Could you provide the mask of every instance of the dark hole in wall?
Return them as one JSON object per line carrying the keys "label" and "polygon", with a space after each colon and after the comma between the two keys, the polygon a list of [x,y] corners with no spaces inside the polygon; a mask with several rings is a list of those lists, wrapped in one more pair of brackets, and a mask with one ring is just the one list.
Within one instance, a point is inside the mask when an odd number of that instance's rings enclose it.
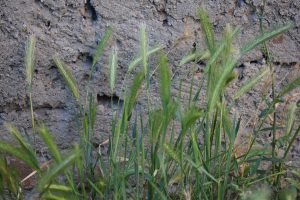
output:
{"label": "dark hole in wall", "polygon": [[249,64],[256,64],[263,65],[263,64],[262,60],[254,60],[249,62],[251,63]]}
{"label": "dark hole in wall", "polygon": [[92,54],[91,56],[89,52],[80,52],[77,57],[77,59],[84,61],[82,62],[87,62],[87,63],[91,64],[93,59]]}
{"label": "dark hole in wall", "polygon": [[50,27],[51,23],[49,20],[47,21],[46,21],[45,25],[48,27]]}
{"label": "dark hole in wall", "polygon": [[164,20],[163,21],[163,26],[172,26],[172,21],[170,20],[172,20],[170,16],[166,14],[166,16]]}
{"label": "dark hole in wall", "polygon": [[88,81],[90,78],[90,74],[86,73],[87,74],[84,74],[82,79],[84,80],[82,81]]}
{"label": "dark hole in wall", "polygon": [[92,21],[97,21],[98,19],[98,17],[94,6],[92,5],[90,0],[86,0],[85,6],[85,10],[89,13],[90,13]]}
{"label": "dark hole in wall", "polygon": [[245,65],[243,64],[239,65],[237,68],[239,73],[238,77],[238,81],[239,79],[240,81],[244,79],[244,73]]}
{"label": "dark hole in wall", "polygon": [[118,106],[118,103],[120,107],[121,106],[123,105],[123,100],[118,97],[117,95],[113,94],[113,96],[111,96],[104,94],[97,94],[97,100],[98,104],[105,104],[107,106],[111,106],[112,103],[114,106]]}

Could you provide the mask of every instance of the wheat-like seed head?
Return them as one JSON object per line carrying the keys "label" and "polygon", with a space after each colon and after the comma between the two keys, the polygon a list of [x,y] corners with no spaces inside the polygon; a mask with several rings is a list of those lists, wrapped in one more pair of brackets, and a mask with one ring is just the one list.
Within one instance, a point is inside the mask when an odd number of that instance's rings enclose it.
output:
{"label": "wheat-like seed head", "polygon": [[32,84],[33,74],[34,69],[35,55],[35,48],[36,40],[34,35],[31,35],[28,42],[26,49],[25,63],[26,71],[26,81],[29,87],[31,88]]}

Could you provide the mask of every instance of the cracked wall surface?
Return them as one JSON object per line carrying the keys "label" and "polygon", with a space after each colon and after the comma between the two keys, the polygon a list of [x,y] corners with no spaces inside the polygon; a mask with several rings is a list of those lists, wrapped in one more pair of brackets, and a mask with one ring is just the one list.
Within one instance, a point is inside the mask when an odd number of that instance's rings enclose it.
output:
{"label": "cracked wall surface", "polygon": [[[180,78],[185,77],[182,99],[188,98],[191,77],[188,73],[190,65],[179,67],[180,59],[194,48],[206,49],[197,16],[197,9],[201,6],[207,10],[212,21],[217,37],[221,37],[223,28],[229,23],[234,26],[241,26],[242,30],[236,40],[235,45],[239,47],[259,33],[258,15],[255,9],[260,7],[261,1],[257,0],[249,1],[191,0],[22,0],[0,0],[0,125],[0,137],[6,140],[11,140],[4,126],[5,122],[13,122],[23,134],[32,134],[30,117],[29,100],[25,85],[24,54],[26,41],[29,35],[34,34],[37,38],[36,65],[33,84],[33,102],[36,117],[38,121],[42,121],[50,128],[57,142],[61,148],[67,148],[79,139],[79,127],[77,106],[70,93],[67,89],[52,60],[52,56],[59,55],[66,63],[74,75],[81,92],[83,102],[93,54],[107,27],[111,26],[113,30],[113,38],[98,65],[92,90],[97,94],[97,117],[95,143],[99,143],[109,138],[112,111],[110,101],[112,94],[115,102],[123,100],[122,82],[129,63],[136,55],[139,48],[138,43],[139,37],[138,32],[140,24],[146,24],[149,37],[150,46],[161,44],[165,45],[174,77],[173,94],[177,94]],[[268,43],[276,70],[279,87],[285,84],[299,73],[300,49],[300,0],[279,0],[277,1],[267,1],[264,19],[264,26],[270,28],[276,25],[281,25],[291,21],[295,23],[295,28],[284,34],[272,40]],[[255,117],[261,108],[259,94],[264,91],[267,83],[263,83],[240,100],[237,105],[236,110],[245,117],[242,127],[246,130],[253,125]],[[243,58],[236,70],[239,75],[239,79],[228,92],[229,96],[250,77],[256,73],[265,65],[262,52],[258,48]],[[108,81],[108,61],[109,49],[114,46],[118,47],[119,57],[116,90],[115,94],[110,93]],[[157,91],[157,74],[154,74],[152,91],[153,93],[152,104],[159,102]],[[203,63],[197,66],[196,80],[201,78],[203,74]],[[140,98],[138,111],[143,112],[144,106],[144,99]],[[155,57],[151,62],[152,71],[156,66]],[[300,97],[295,92],[291,98],[295,100]],[[300,149],[296,150],[298,158]],[[195,84],[193,92],[198,88]]]}

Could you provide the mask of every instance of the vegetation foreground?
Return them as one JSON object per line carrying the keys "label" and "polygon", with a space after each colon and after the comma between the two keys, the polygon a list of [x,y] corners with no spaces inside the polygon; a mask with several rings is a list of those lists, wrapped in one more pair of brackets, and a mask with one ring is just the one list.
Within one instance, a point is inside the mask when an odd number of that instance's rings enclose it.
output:
{"label": "vegetation foreground", "polygon": [[[86,103],[82,104],[80,98],[82,97],[70,71],[58,57],[52,58],[78,105],[81,123],[80,136],[80,143],[66,155],[61,154],[49,131],[42,123],[35,121],[31,95],[35,55],[35,38],[31,36],[26,51],[26,80],[30,102],[33,135],[24,138],[13,125],[6,125],[9,131],[18,143],[18,148],[0,140],[0,194],[2,199],[24,199],[23,182],[7,162],[7,156],[15,157],[30,167],[33,171],[26,179],[34,177],[38,180],[35,187],[41,199],[190,199],[266,199],[292,200],[297,198],[297,194],[300,189],[300,172],[287,164],[288,154],[300,131],[300,126],[296,122],[296,111],[300,106],[300,101],[290,104],[284,127],[278,125],[276,119],[278,111],[277,105],[283,103],[285,95],[300,86],[300,76],[279,90],[275,91],[276,82],[274,70],[266,42],[276,36],[290,29],[293,25],[289,24],[270,31],[264,31],[261,20],[261,34],[238,50],[233,47],[233,40],[239,32],[239,28],[226,27],[221,41],[216,41],[208,15],[204,10],[200,10],[199,15],[201,26],[208,50],[203,52],[195,51],[182,58],[180,65],[202,61],[206,64],[202,80],[198,83],[192,81],[188,103],[181,103],[181,90],[177,96],[171,96],[172,80],[167,58],[163,51],[163,45],[149,49],[145,25],[140,28],[140,51],[138,57],[129,65],[128,72],[138,71],[130,87],[125,86],[124,102],[121,110],[113,115],[111,136],[108,141],[109,147],[108,156],[103,156],[98,148],[93,146],[93,138],[96,113],[95,95],[91,90],[90,85],[93,79],[96,64],[103,52],[112,32],[110,27],[106,32],[94,55],[90,73],[90,79],[86,92]],[[238,147],[235,143],[239,133],[241,119],[229,114],[236,101],[267,76],[271,79],[272,101],[262,95],[261,99],[267,106],[260,115],[244,152],[237,154]],[[229,101],[225,96],[226,89],[236,78],[234,68],[242,57],[258,45],[262,46],[268,66],[244,84]],[[150,106],[150,81],[154,73],[148,65],[149,56],[159,52],[160,58],[158,69],[161,106],[154,107]],[[40,163],[35,148],[37,135],[43,140],[52,158],[51,163]],[[117,50],[113,48],[110,58],[110,74],[109,85],[112,93],[114,93],[117,68]],[[141,87],[145,88],[147,107],[147,118],[134,110]],[[257,137],[264,132],[270,132],[273,141],[261,148],[255,148]],[[200,93],[203,89],[205,93],[204,102],[200,104]],[[199,84],[195,96],[192,90],[192,85]],[[267,123],[268,116],[273,119],[271,124]],[[283,137],[277,137],[277,132],[282,133]],[[284,151],[283,155],[278,154],[279,150]]]}

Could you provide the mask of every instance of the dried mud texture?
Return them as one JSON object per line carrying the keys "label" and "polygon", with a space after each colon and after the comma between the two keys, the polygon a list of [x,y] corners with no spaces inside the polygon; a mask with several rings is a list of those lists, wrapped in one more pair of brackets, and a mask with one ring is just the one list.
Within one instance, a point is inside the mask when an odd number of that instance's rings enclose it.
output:
{"label": "dried mud texture", "polygon": [[[95,142],[96,144],[108,139],[113,109],[110,105],[111,96],[114,96],[114,109],[118,108],[116,102],[123,100],[122,82],[129,63],[135,57],[138,50],[138,29],[141,24],[146,24],[149,35],[150,46],[161,44],[165,45],[174,77],[173,93],[177,94],[180,78],[186,77],[183,87],[183,100],[188,97],[191,77],[188,72],[191,66],[178,67],[180,59],[194,48],[205,49],[196,9],[202,6],[207,10],[212,21],[217,37],[221,37],[223,28],[229,23],[234,26],[241,26],[242,30],[236,41],[236,46],[240,47],[248,40],[259,34],[258,14],[255,9],[260,7],[260,1],[254,0],[252,6],[244,1],[155,0],[12,0],[8,1],[0,0],[0,138],[10,141],[10,138],[4,126],[5,122],[13,122],[23,133],[32,134],[28,96],[26,92],[24,66],[25,43],[29,35],[33,34],[37,37],[36,68],[34,73],[33,98],[34,110],[38,121],[43,121],[50,129],[60,147],[65,149],[78,140],[80,126],[76,109],[77,105],[65,85],[52,60],[52,56],[59,55],[66,63],[74,75],[82,95],[82,102],[84,102],[85,86],[87,82],[93,54],[107,27],[111,26],[113,30],[113,37],[107,49],[116,46],[119,51],[119,60],[115,95],[109,92],[108,75],[108,50],[97,65],[97,69],[93,86],[93,90],[97,95],[97,117]],[[276,25],[281,25],[291,21],[295,23],[295,28],[269,42],[269,46],[277,72],[277,77],[285,81],[291,78],[291,72],[299,74],[300,48],[300,1],[294,0],[280,0],[276,1],[267,1],[264,24],[269,29]],[[258,48],[244,58],[237,69],[239,79],[229,92],[229,96],[234,91],[246,80],[257,72],[263,65],[263,54]],[[244,97],[238,104],[236,110],[250,120],[243,122],[245,130],[253,125],[253,118],[260,108],[255,104],[260,100],[258,94],[264,90],[264,86],[259,86]],[[153,76],[153,105],[159,102],[157,91],[157,74]],[[197,68],[196,79],[202,77],[203,66],[199,64]],[[144,111],[144,102],[142,97],[138,105],[140,113]],[[153,70],[156,66],[155,57],[151,62]],[[198,86],[194,85],[194,93]],[[299,149],[295,149],[299,157]]]}

